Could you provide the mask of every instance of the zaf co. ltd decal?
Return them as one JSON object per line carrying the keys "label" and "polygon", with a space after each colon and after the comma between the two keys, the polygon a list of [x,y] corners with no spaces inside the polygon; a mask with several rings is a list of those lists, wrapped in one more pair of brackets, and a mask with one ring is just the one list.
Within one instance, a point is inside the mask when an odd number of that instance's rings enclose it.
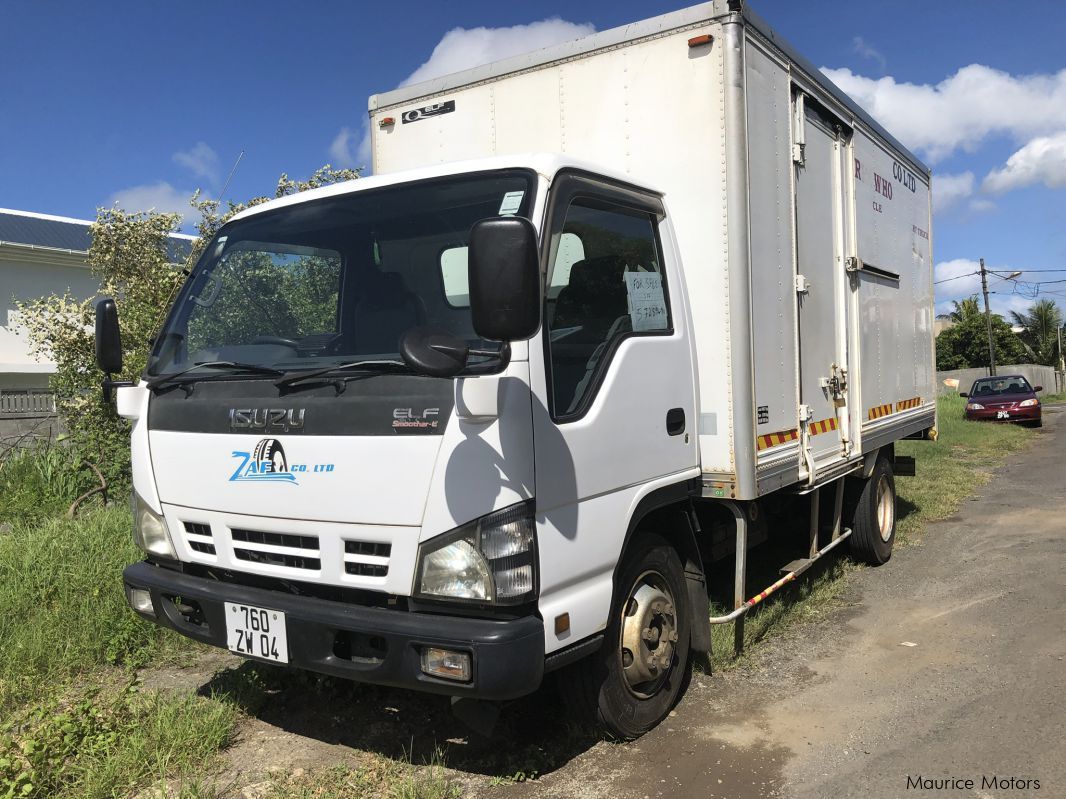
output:
{"label": "zaf co. ltd decal", "polygon": [[232,482],[276,482],[298,485],[297,475],[334,472],[334,464],[330,463],[305,464],[299,463],[289,464],[283,447],[279,439],[261,439],[252,452],[233,451],[231,456],[241,461],[228,480]]}

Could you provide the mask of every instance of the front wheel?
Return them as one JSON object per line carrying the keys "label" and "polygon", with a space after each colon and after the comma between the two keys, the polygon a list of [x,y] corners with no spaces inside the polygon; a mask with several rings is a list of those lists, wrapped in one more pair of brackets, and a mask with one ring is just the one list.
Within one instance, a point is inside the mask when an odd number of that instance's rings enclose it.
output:
{"label": "front wheel", "polygon": [[683,569],[676,551],[660,536],[644,535],[637,541],[622,565],[617,581],[610,619],[601,650],[560,674],[562,692],[572,707],[588,720],[594,720],[616,737],[627,740],[638,737],[659,723],[672,709],[688,679],[691,667],[688,595]]}
{"label": "front wheel", "polygon": [[879,457],[869,478],[852,485],[853,499],[848,505],[854,508],[852,532],[849,541],[849,548],[853,557],[871,565],[882,565],[890,559],[896,530],[896,496],[894,478],[891,464],[887,458]]}

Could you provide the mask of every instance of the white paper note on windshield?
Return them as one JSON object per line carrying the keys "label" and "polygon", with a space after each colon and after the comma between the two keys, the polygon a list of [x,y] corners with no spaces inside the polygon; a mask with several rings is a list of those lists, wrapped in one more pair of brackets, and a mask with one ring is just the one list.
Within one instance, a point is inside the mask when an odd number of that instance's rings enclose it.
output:
{"label": "white paper note on windshield", "polygon": [[662,330],[667,328],[667,312],[662,283],[661,275],[653,272],[626,272],[624,275],[627,288],[629,309],[633,331],[641,331]]}

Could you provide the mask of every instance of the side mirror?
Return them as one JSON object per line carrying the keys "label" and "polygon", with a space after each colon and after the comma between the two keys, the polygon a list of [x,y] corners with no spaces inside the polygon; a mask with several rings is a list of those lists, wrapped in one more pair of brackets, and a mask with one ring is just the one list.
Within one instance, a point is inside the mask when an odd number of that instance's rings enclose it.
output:
{"label": "side mirror", "polygon": [[536,232],[531,222],[521,216],[487,218],[476,223],[471,230],[468,254],[468,270],[471,314],[474,330],[484,340],[507,342],[525,339],[533,335],[540,324],[540,268]]}
{"label": "side mirror", "polygon": [[964,392],[960,392],[959,395],[959,396],[963,398],[967,398],[968,394]]}
{"label": "side mirror", "polygon": [[1034,393],[1039,392],[1043,390],[1043,386],[1042,385],[1038,385],[1034,387]]}
{"label": "side mirror", "polygon": [[417,327],[407,331],[400,339],[400,353],[403,360],[410,368],[416,372],[436,377],[453,377],[466,367],[470,348],[466,343],[446,333],[434,331],[421,327]]}
{"label": "side mirror", "polygon": [[106,374],[102,386],[104,402],[110,402],[112,391],[115,384],[110,375],[121,372],[123,364],[121,340],[116,303],[112,298],[103,298],[95,306],[95,350],[97,365]]}

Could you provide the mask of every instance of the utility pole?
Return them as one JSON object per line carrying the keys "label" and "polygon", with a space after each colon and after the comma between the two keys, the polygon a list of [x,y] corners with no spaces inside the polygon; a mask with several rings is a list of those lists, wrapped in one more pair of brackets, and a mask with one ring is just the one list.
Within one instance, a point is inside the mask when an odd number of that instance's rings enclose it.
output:
{"label": "utility pole", "polygon": [[984,259],[980,258],[980,271],[988,336],[988,343],[990,359],[990,376],[996,376],[995,354],[992,324],[989,303],[989,295],[987,283],[987,276]]}

